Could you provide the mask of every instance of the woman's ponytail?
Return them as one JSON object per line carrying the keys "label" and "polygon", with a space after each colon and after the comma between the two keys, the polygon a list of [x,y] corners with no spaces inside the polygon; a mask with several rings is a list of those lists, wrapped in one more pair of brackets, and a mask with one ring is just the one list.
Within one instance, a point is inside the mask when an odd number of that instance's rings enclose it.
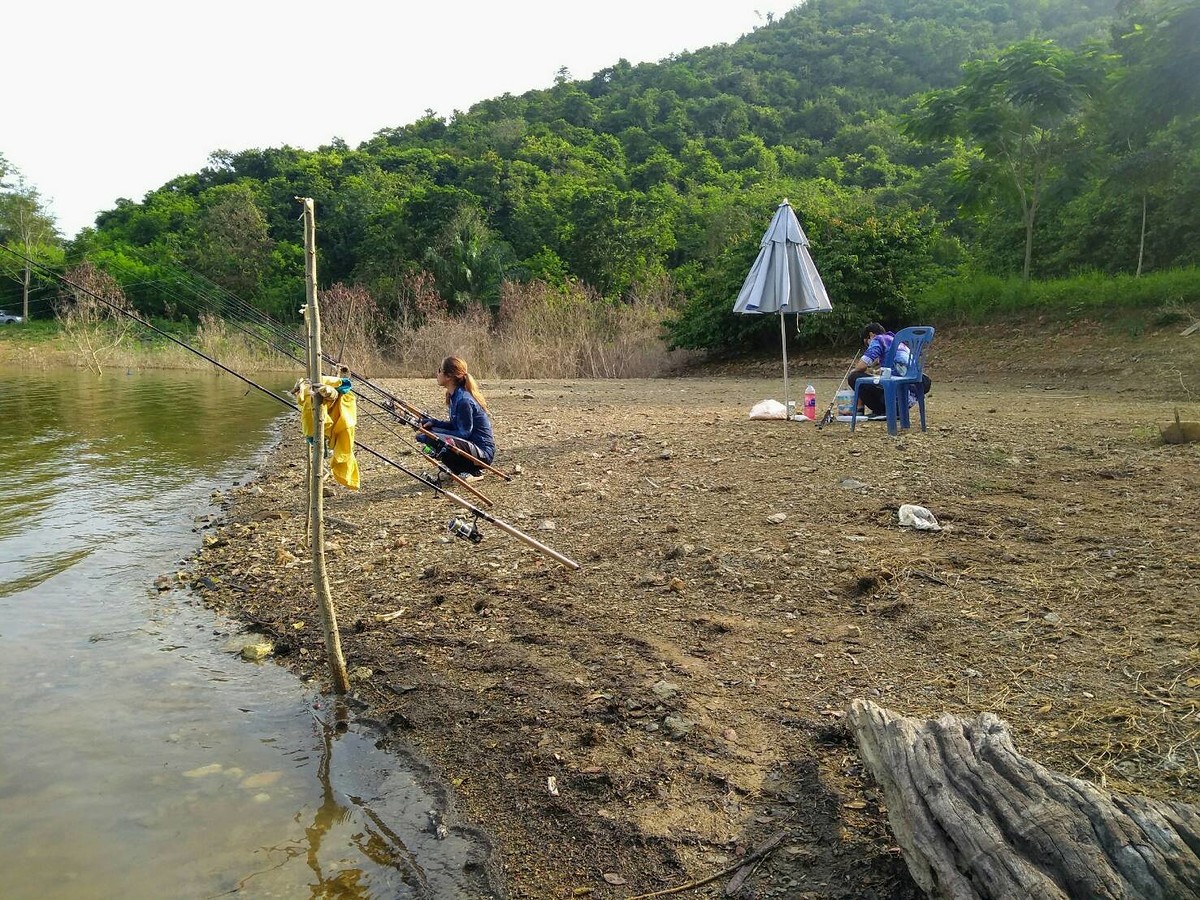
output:
{"label": "woman's ponytail", "polygon": [[[451,379],[455,385],[464,387],[467,391],[485,411],[489,411],[483,395],[474,377],[468,372],[466,364],[461,358],[452,356],[444,358],[441,368],[442,374]],[[453,391],[449,390],[446,395],[447,403],[449,404]]]}

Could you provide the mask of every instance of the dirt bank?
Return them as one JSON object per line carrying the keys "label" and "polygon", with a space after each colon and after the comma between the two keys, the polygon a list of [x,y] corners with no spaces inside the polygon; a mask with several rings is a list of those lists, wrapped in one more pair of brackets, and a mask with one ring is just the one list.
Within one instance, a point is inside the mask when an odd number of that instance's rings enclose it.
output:
{"label": "dirt bank", "polygon": [[[1185,402],[1200,368],[1194,344],[1170,331],[1114,341],[1067,332],[989,352],[986,336],[966,334],[935,358],[928,430],[891,439],[877,422],[851,435],[846,427],[747,421],[752,403],[781,393],[779,378],[701,377],[636,382],[486,382],[503,450],[496,463],[521,475],[476,483],[496,502],[493,513],[582,564],[573,573],[490,526],[478,547],[445,534],[455,508],[403,474],[363,454],[363,490],[328,499],[329,561],[347,663],[364,671],[354,690],[395,741],[414,746],[455,787],[459,814],[496,836],[507,893],[515,897],[626,897],[672,887],[731,868],[747,850],[782,832],[782,844],[753,872],[742,897],[902,897],[916,895],[842,720],[850,698],[866,697],[910,716],[993,711],[1011,723],[1019,750],[1052,767],[1124,791],[1200,802],[1200,645],[1195,624],[1200,585],[1195,536],[1200,446],[1163,446],[1156,431],[1178,404],[1185,418],[1200,418],[1200,404]],[[227,516],[190,569],[209,603],[253,621],[276,640],[279,662],[323,679],[320,625],[298,544],[305,520],[303,444],[297,438],[283,444],[258,481],[227,496]],[[418,472],[424,462],[366,416],[358,437]],[[798,360],[795,378],[814,383],[827,404],[845,363]],[[905,502],[926,506],[946,528],[934,534],[898,527],[897,507]],[[396,393],[436,409],[438,390],[429,382],[395,382]],[[983,361],[996,367],[988,385],[967,380]],[[716,896],[729,875],[685,896]]]}

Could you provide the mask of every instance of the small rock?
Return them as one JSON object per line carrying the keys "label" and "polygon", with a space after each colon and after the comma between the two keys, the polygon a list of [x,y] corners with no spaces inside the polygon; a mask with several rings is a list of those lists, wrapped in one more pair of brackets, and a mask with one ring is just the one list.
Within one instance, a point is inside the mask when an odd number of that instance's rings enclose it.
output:
{"label": "small rock", "polygon": [[782,524],[787,518],[787,514],[782,512],[778,513],[774,513],[767,517],[767,521],[772,524]]}
{"label": "small rock", "polygon": [[258,661],[264,659],[273,653],[274,648],[272,643],[265,641],[245,644],[241,649],[240,654],[244,659],[252,661]]}
{"label": "small rock", "polygon": [[685,583],[680,577],[672,577],[668,584],[669,590],[678,593],[682,592],[685,588]]}
{"label": "small rock", "polygon": [[279,781],[283,774],[280,770],[262,772],[248,776],[242,780],[239,786],[244,789],[251,790],[270,786]]}
{"label": "small rock", "polygon": [[842,625],[833,629],[829,635],[829,639],[834,641],[838,640],[842,641],[860,639],[862,634],[860,627],[856,625]]}
{"label": "small rock", "polygon": [[694,728],[694,723],[680,717],[674,716],[667,716],[663,721],[663,725],[667,728],[673,738],[679,739],[689,734]]}
{"label": "small rock", "polygon": [[867,487],[867,484],[852,478],[844,478],[837,484],[840,488],[848,490],[859,490]]}
{"label": "small rock", "polygon": [[184,777],[193,778],[198,778],[221,773],[224,767],[218,763],[213,763],[208,765],[189,770],[182,773]]}
{"label": "small rock", "polygon": [[659,681],[652,686],[652,692],[660,699],[665,701],[674,698],[679,692],[679,686],[665,681]]}
{"label": "small rock", "polygon": [[539,526],[539,529],[543,531],[552,531],[556,530],[556,523],[552,520],[543,520]]}

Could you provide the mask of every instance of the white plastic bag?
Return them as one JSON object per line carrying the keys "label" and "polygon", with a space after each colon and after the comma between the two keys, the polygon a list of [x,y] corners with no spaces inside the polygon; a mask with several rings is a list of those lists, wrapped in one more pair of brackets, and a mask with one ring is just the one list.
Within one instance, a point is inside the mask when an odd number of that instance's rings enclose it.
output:
{"label": "white plastic bag", "polygon": [[749,414],[749,419],[786,419],[786,409],[784,405],[773,399],[768,399],[759,402],[753,406]]}
{"label": "white plastic bag", "polygon": [[900,526],[912,527],[918,530],[940,531],[942,526],[937,522],[936,517],[927,509],[918,505],[904,504],[899,507],[899,522]]}

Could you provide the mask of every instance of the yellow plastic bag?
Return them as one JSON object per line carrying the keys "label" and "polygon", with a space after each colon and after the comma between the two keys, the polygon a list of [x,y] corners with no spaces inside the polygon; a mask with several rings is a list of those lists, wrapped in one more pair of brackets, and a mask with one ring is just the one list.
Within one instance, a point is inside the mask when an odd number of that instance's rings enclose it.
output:
{"label": "yellow plastic bag", "polygon": [[[340,394],[335,391],[342,383],[343,379],[331,376],[323,376],[322,385],[333,390],[324,392],[333,395],[332,399],[324,398],[324,440],[331,453],[330,469],[336,482],[356,491],[360,483],[359,467],[354,454],[355,432],[357,419],[356,398],[352,391]],[[304,436],[311,437],[313,433],[312,389],[306,381],[299,386],[297,398],[301,413],[301,425]]]}

